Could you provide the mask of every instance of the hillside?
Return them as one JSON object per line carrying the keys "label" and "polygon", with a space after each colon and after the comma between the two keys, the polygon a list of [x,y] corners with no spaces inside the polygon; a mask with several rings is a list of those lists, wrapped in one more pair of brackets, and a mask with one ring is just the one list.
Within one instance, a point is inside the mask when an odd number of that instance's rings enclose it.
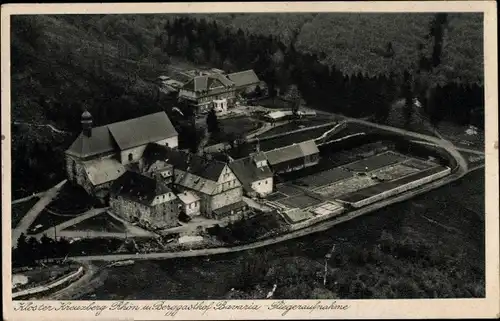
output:
{"label": "hillside", "polygon": [[[35,126],[17,126],[13,132],[13,192],[20,195],[45,188],[63,177],[61,166],[63,152],[80,129],[80,114],[85,107],[93,114],[96,126],[162,110],[169,111],[175,100],[160,93],[152,80],[165,72],[170,62],[180,59],[230,70],[254,69],[269,85],[272,95],[277,88],[283,92],[292,84],[297,84],[307,103],[316,108],[361,117],[374,113],[384,117],[386,107],[395,99],[401,97],[401,78],[390,74],[413,68],[420,54],[430,55],[432,43],[428,36],[431,23],[435,17],[425,14],[287,14],[146,15],[44,15],[12,17],[12,66],[12,120],[38,125],[49,124],[68,133],[60,134]],[[454,84],[434,94],[440,98],[438,106],[450,106],[439,111],[441,118],[452,116],[457,105],[448,97],[470,97],[462,114],[464,123],[469,121],[471,107],[481,116],[482,78],[482,16],[478,14],[449,14],[443,37],[441,64],[427,73],[433,84]],[[458,87],[457,83],[476,84],[473,97],[465,88]],[[41,159],[57,161],[40,165]],[[394,54],[386,55],[389,43]],[[27,180],[37,175],[42,175],[39,180]],[[46,181],[45,176],[54,178]]]}
{"label": "hillside", "polygon": [[[367,13],[308,13],[301,14],[290,13],[286,14],[240,14],[196,15],[200,18],[215,20],[219,24],[236,30],[240,28],[250,34],[272,35],[287,45],[296,38],[295,48],[300,51],[316,54],[325,53],[321,63],[338,66],[345,74],[355,74],[359,72],[375,76],[381,73],[400,72],[408,68],[413,69],[418,59],[418,44],[424,45],[423,50],[429,50],[430,44],[427,38],[434,14],[428,13],[393,13],[389,14]],[[483,66],[482,55],[483,41],[482,36],[483,22],[482,14],[477,13],[467,14],[454,13],[449,15],[449,22],[444,39],[443,52],[443,69],[448,80],[482,84],[483,78]],[[385,58],[383,52],[390,41],[395,54],[392,58]]]}
{"label": "hillside", "polygon": [[80,116],[84,108],[88,108],[94,116],[96,126],[160,110],[163,106],[156,87],[148,80],[158,75],[164,67],[160,62],[163,57],[154,51],[154,41],[158,26],[164,25],[166,18],[156,17],[152,19],[128,16],[54,16],[41,15],[37,16],[12,16],[12,102],[11,106],[12,120],[36,125],[50,124],[69,133],[59,134],[38,126],[12,125],[13,198],[18,197],[47,188],[63,178],[63,152],[80,130]]}

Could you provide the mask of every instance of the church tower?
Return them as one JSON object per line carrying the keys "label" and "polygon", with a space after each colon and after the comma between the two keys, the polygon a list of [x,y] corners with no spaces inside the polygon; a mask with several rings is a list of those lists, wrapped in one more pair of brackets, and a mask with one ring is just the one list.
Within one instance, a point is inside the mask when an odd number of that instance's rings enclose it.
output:
{"label": "church tower", "polygon": [[91,137],[92,135],[92,126],[93,124],[92,115],[86,110],[82,113],[81,118],[81,123],[82,127],[83,135],[87,137]]}

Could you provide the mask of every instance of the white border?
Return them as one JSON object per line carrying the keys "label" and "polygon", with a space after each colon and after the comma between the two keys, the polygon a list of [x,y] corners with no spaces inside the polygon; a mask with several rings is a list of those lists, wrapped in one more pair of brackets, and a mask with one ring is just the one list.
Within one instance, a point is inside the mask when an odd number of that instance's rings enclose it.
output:
{"label": "white border", "polygon": [[[11,201],[10,184],[10,47],[10,15],[14,14],[113,13],[182,13],[235,12],[319,12],[323,11],[338,12],[433,12],[437,11],[458,12],[484,12],[484,34],[486,125],[487,130],[485,146],[486,162],[486,277],[486,299],[390,300],[338,300],[337,304],[350,304],[349,310],[310,311],[298,310],[289,312],[283,317],[281,311],[268,309],[264,307],[257,311],[245,311],[211,310],[203,314],[199,311],[181,311],[174,317],[179,319],[277,319],[284,318],[288,319],[377,318],[456,318],[471,317],[480,318],[500,316],[499,285],[499,258],[498,147],[498,112],[496,3],[492,1],[409,1],[407,2],[341,2],[331,3],[323,2],[265,3],[164,3],[160,4],[148,3],[69,4],[19,4],[2,6],[1,22],[2,44],[2,108],[1,112],[2,152],[2,205],[3,221],[2,240],[4,249],[9,249],[11,241],[10,220]],[[93,313],[80,312],[48,312],[14,313],[12,309],[10,284],[11,280],[10,257],[10,250],[3,250],[3,308],[6,320],[20,320],[37,319],[41,320],[72,319],[84,320],[91,319],[146,319],[151,320],[172,319],[173,317],[165,317],[163,312],[128,311],[124,312],[108,311],[95,318]],[[132,301],[135,305],[150,304],[153,301]],[[193,303],[193,301],[175,301],[176,304]],[[254,304],[269,304],[270,301],[258,301]],[[110,301],[98,301],[97,304],[112,304]],[[251,303],[247,301],[231,301],[232,303]],[[45,302],[57,306],[59,302]],[[296,303],[305,301],[286,301]],[[78,304],[83,304],[89,301],[82,301]]]}

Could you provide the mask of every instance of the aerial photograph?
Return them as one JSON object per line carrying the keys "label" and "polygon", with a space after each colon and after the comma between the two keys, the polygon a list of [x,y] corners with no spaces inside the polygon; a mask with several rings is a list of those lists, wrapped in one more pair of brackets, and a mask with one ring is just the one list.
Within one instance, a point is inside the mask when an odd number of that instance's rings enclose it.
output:
{"label": "aerial photograph", "polygon": [[406,299],[485,298],[485,146],[484,15],[480,12],[364,13],[344,12],[268,13],[39,14],[10,16],[11,195],[12,300],[169,300]]}

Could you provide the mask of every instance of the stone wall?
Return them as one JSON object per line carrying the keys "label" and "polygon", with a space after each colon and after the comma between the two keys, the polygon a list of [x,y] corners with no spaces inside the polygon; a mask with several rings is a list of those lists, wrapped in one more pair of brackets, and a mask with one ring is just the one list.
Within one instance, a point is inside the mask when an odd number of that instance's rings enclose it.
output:
{"label": "stone wall", "polygon": [[241,186],[236,188],[232,189],[212,196],[210,204],[210,212],[212,211],[228,205],[236,203],[242,201],[242,190]]}
{"label": "stone wall", "polygon": [[143,225],[149,225],[153,227],[173,227],[177,225],[177,220],[179,213],[179,209],[176,202],[167,202],[153,206],[149,206],[126,199],[120,196],[110,198],[110,206],[115,214],[128,221],[138,221]]}

